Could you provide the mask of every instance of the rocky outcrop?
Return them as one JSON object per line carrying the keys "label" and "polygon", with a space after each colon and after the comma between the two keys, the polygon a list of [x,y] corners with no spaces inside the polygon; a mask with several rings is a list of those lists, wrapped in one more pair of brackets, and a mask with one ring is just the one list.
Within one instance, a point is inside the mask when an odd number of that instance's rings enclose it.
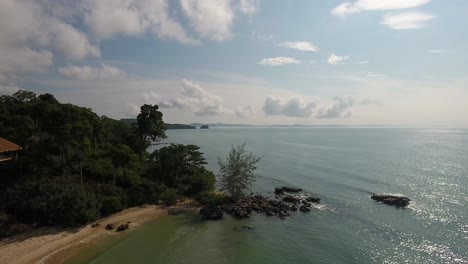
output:
{"label": "rocky outcrop", "polygon": [[216,220],[223,219],[223,212],[224,212],[238,219],[249,218],[252,212],[265,214],[267,216],[275,216],[284,219],[292,215],[290,212],[295,212],[299,211],[303,212],[307,212],[311,211],[312,203],[320,202],[320,198],[306,195],[298,196],[300,195],[284,195],[283,188],[275,188],[275,198],[271,198],[260,195],[253,195],[247,196],[240,199],[237,202],[217,207],[205,207],[200,210],[200,213],[205,220]]}
{"label": "rocky outcrop", "polygon": [[404,196],[393,195],[385,194],[373,194],[371,197],[373,200],[381,202],[386,204],[391,205],[402,207],[404,207],[408,205],[411,200],[408,197]]}
{"label": "rocky outcrop", "polygon": [[300,192],[303,190],[300,188],[285,186],[283,186],[282,189],[282,191],[287,192]]}

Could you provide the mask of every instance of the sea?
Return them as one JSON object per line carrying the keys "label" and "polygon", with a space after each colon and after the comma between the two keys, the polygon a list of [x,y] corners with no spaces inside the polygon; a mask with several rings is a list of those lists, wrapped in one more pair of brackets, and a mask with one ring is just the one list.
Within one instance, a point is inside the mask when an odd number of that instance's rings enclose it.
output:
{"label": "sea", "polygon": [[[200,216],[183,214],[166,216],[145,224],[123,236],[112,238],[100,246],[89,249],[68,260],[67,264],[90,263],[94,264],[153,263],[231,264],[258,263],[272,264],[279,263],[455,263],[468,263],[468,130],[431,128],[331,127],[215,127],[205,130],[168,130],[166,143],[198,145],[208,163],[207,167],[217,174],[218,170],[217,160],[226,156],[232,146],[245,143],[248,151],[262,157],[256,172],[257,179],[252,188],[252,192],[264,195],[273,195],[274,188],[283,185],[298,187],[321,198],[322,202],[307,213],[295,212],[285,220],[254,213],[249,219],[239,220],[230,218],[220,221],[202,221]],[[401,194],[410,197],[412,201],[407,208],[398,208],[373,201],[370,197],[373,193]],[[249,226],[253,229],[246,229],[242,227]]]}

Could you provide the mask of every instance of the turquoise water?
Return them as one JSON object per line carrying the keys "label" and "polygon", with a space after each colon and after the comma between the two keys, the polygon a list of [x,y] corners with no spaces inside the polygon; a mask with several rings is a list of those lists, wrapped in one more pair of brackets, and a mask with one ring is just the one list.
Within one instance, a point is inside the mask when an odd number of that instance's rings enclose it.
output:
{"label": "turquoise water", "polygon": [[[287,185],[298,186],[321,197],[324,203],[309,213],[295,213],[287,220],[257,215],[247,220],[230,219],[218,222],[203,222],[193,216],[169,216],[154,221],[138,229],[111,247],[93,257],[92,263],[314,263],[468,263],[468,130],[372,128],[215,128],[208,130],[168,130],[168,142],[199,145],[209,163],[208,167],[217,172],[216,157],[225,155],[233,144],[247,142],[248,149],[263,157],[253,191],[267,194],[277,185]],[[409,196],[414,202],[405,210],[377,203],[370,199],[371,192],[399,193]],[[253,226],[252,230],[241,229],[243,225]]]}

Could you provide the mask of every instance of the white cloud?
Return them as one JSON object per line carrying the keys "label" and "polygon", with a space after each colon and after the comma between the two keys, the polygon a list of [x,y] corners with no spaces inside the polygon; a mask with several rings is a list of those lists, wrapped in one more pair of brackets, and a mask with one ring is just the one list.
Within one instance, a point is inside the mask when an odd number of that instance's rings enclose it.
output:
{"label": "white cloud", "polygon": [[298,60],[293,58],[287,57],[275,57],[273,58],[265,58],[258,62],[259,64],[267,66],[280,66],[288,64],[299,64],[302,62]]}
{"label": "white cloud", "polygon": [[53,39],[54,45],[67,57],[73,59],[82,59],[89,56],[94,57],[100,57],[100,52],[98,48],[90,44],[85,34],[77,30],[72,26],[68,24],[58,22],[54,24],[55,37]]}
{"label": "white cloud", "polygon": [[360,65],[367,64],[370,62],[368,61],[355,61],[351,63],[355,64],[359,64]]}
{"label": "white cloud", "polygon": [[215,41],[221,42],[231,37],[231,33],[230,29],[232,25],[235,15],[233,7],[231,5],[231,1],[227,0],[206,0],[202,1],[192,0],[181,0],[181,4],[182,10],[188,19],[193,30],[200,34],[202,36]]}
{"label": "white cloud", "polygon": [[69,78],[79,80],[100,80],[121,79],[125,77],[126,75],[124,71],[118,68],[103,63],[100,67],[82,66],[71,65],[64,67],[58,69],[58,72],[62,75]]}
{"label": "white cloud", "polygon": [[277,44],[277,46],[285,47],[287,48],[294,49],[302,51],[306,51],[317,52],[321,49],[313,44],[314,43],[303,41],[297,41],[295,42],[285,42]]}
{"label": "white cloud", "polygon": [[412,8],[424,5],[430,2],[432,0],[358,0],[353,3],[347,2],[341,4],[334,8],[331,12],[334,15],[338,16],[342,16],[350,14],[357,13],[361,11],[386,10],[394,10]]}
{"label": "white cloud", "polygon": [[152,32],[162,39],[175,40],[184,43],[196,43],[197,41],[189,36],[180,24],[169,16],[168,0],[102,0],[98,1],[90,0],[86,0],[85,7],[86,11],[84,16],[85,22],[90,28],[94,35],[100,39],[107,39],[117,34],[135,36],[140,35],[148,31]]}
{"label": "white cloud", "polygon": [[436,17],[428,13],[410,12],[406,13],[402,13],[395,15],[385,15],[380,23],[385,25],[392,29],[399,30],[418,29],[423,27],[425,22]]}
{"label": "white cloud", "polygon": [[355,103],[353,98],[351,97],[340,97],[338,96],[333,98],[334,103],[330,106],[326,107],[323,107],[317,110],[315,117],[319,119],[336,118],[346,118],[351,117],[352,113],[351,113],[350,109],[354,104]]}
{"label": "white cloud", "polygon": [[244,118],[251,117],[255,116],[255,109],[252,105],[248,105],[243,107],[239,107],[235,110],[235,114],[239,117]]}
{"label": "white cloud", "polygon": [[263,110],[266,115],[282,115],[290,117],[310,117],[312,114],[316,105],[314,102],[305,103],[303,99],[299,97],[294,97],[287,99],[271,96],[267,96],[264,103]]}
{"label": "white cloud", "polygon": [[332,53],[327,60],[329,64],[333,64],[333,65],[337,64],[341,64],[342,63],[346,60],[350,58],[350,56],[339,56],[333,53]]}
{"label": "white cloud", "polygon": [[173,98],[161,101],[159,104],[162,108],[171,108],[188,109],[194,111],[194,114],[199,116],[220,115],[225,111],[221,105],[222,101],[220,97],[204,89],[199,85],[191,81],[183,79],[182,83],[182,89],[181,94],[178,98]]}
{"label": "white cloud", "polygon": [[259,0],[240,0],[239,4],[241,12],[247,15],[250,15],[254,14],[257,10],[258,4],[259,4]]}

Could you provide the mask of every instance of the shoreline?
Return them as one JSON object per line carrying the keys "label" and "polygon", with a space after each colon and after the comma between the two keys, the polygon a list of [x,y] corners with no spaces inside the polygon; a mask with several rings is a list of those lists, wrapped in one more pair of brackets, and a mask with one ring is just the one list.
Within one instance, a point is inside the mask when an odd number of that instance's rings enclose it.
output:
{"label": "shoreline", "polygon": [[[77,228],[45,227],[38,228],[22,234],[6,238],[0,240],[0,263],[7,264],[56,264],[65,262],[69,257],[78,252],[81,245],[115,235],[121,236],[136,228],[142,224],[165,215],[181,212],[195,212],[200,206],[193,200],[187,199],[175,205],[167,207],[159,205],[145,205],[138,207],[129,208],[122,211],[96,221],[93,223],[100,223],[100,226],[92,228],[91,224]],[[116,228],[121,224],[130,222],[129,230],[121,232],[116,232]],[[112,223],[116,227],[112,230],[106,230],[105,225]]]}

